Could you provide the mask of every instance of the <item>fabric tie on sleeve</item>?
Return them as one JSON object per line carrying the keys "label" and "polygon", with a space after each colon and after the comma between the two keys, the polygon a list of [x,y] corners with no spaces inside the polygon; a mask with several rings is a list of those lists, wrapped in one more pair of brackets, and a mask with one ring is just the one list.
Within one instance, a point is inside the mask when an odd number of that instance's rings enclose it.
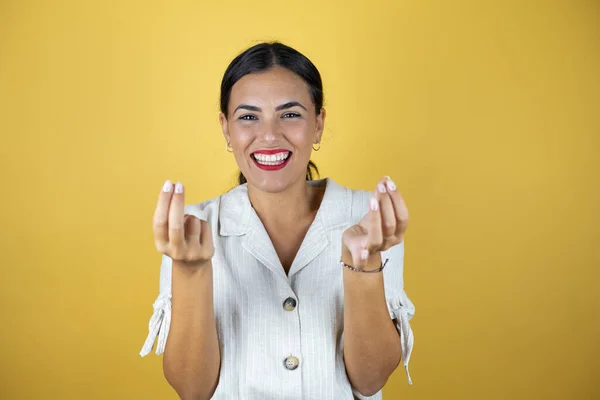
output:
{"label": "fabric tie on sleeve", "polygon": [[414,307],[407,298],[406,305],[403,305],[401,299],[398,297],[391,300],[391,317],[397,320],[398,322],[400,332],[402,359],[407,376],[409,385],[413,383],[412,382],[408,368],[408,365],[413,347],[414,341],[414,337],[409,322],[414,314]]}
{"label": "fabric tie on sleeve", "polygon": [[158,355],[163,354],[170,326],[171,314],[171,293],[166,294],[160,294],[153,305],[154,312],[149,322],[149,333],[140,353],[142,357],[150,353],[154,344],[155,340],[158,334],[158,343],[156,349],[156,354]]}

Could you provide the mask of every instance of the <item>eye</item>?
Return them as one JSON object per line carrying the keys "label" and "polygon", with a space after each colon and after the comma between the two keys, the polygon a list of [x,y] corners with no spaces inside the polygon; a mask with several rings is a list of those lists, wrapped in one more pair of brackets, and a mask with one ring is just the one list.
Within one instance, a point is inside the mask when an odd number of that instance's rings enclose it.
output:
{"label": "eye", "polygon": [[300,114],[293,112],[284,113],[282,117],[287,118],[296,118],[301,116]]}
{"label": "eye", "polygon": [[247,121],[254,120],[258,119],[255,116],[250,114],[246,114],[239,117],[240,120],[245,120]]}

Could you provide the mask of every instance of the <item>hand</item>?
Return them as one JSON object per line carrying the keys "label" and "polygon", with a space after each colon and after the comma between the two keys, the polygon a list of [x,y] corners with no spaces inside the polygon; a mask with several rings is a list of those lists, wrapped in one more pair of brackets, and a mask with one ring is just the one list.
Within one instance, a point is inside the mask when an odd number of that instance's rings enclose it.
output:
{"label": "hand", "polygon": [[394,183],[389,177],[383,177],[378,183],[370,203],[369,210],[359,223],[345,230],[342,236],[343,251],[342,256],[344,262],[359,269],[370,270],[379,268],[381,261],[380,252],[402,242],[407,228],[409,214],[405,203]]}
{"label": "hand", "polygon": [[198,265],[212,259],[214,252],[211,229],[207,221],[201,220],[191,215],[184,215],[184,196],[183,185],[178,182],[174,189],[171,181],[167,180],[160,193],[153,219],[153,227],[155,238],[155,244],[158,251],[172,258],[173,260],[192,265]]}

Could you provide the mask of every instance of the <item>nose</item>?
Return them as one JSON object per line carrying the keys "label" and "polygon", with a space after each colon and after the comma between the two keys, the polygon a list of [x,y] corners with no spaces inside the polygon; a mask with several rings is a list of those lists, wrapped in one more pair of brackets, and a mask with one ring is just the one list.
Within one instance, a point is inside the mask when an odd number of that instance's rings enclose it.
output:
{"label": "nose", "polygon": [[268,143],[279,142],[283,135],[283,132],[280,124],[278,118],[274,118],[270,119],[266,119],[263,124],[263,126],[259,135],[261,142]]}

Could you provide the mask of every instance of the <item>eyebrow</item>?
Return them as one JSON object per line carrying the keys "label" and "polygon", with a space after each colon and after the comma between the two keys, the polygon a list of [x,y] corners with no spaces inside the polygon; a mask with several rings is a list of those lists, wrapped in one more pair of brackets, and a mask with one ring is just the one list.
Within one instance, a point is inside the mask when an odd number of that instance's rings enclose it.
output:
{"label": "eyebrow", "polygon": [[[291,101],[280,105],[275,108],[275,111],[278,111],[291,108],[297,106],[301,107],[302,108],[306,111],[307,111],[306,107],[305,107],[300,103],[296,101]],[[258,112],[262,111],[260,107],[245,104],[241,104],[234,110],[234,114],[239,109],[244,109],[246,110]]]}

